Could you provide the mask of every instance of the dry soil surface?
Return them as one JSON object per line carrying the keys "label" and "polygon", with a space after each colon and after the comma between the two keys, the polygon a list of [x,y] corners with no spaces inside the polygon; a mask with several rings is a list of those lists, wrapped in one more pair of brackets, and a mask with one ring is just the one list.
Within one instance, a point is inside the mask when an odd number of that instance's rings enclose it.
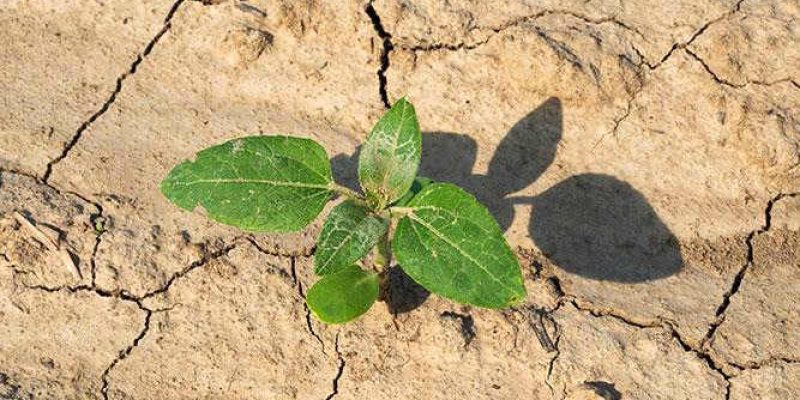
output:
{"label": "dry soil surface", "polygon": [[[661,2],[636,0],[364,1],[6,0],[0,4],[0,399],[789,399],[800,391],[800,54],[800,3],[796,0],[684,0]],[[243,135],[281,133],[315,138],[328,149],[340,181],[353,186],[358,145],[388,103],[405,95],[416,105],[424,132],[423,175],[463,185],[487,204],[518,251],[529,294],[524,305],[501,312],[464,307],[427,294],[396,269],[391,273],[391,296],[355,323],[335,328],[318,323],[304,306],[304,292],[314,280],[309,271],[319,222],[303,233],[279,236],[241,233],[170,205],[158,192],[158,182],[174,164],[207,146]]]}

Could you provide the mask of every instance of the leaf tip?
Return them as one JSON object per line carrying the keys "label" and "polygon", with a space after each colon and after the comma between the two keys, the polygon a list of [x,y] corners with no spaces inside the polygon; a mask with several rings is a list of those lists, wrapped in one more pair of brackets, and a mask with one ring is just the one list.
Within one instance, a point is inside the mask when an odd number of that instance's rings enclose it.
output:
{"label": "leaf tip", "polygon": [[523,288],[522,293],[515,294],[509,297],[508,301],[507,302],[506,307],[509,307],[516,306],[524,302],[527,296],[527,293]]}
{"label": "leaf tip", "polygon": [[413,109],[414,107],[412,103],[408,100],[408,96],[404,95],[399,99],[392,105],[392,108],[399,107],[409,107]]}

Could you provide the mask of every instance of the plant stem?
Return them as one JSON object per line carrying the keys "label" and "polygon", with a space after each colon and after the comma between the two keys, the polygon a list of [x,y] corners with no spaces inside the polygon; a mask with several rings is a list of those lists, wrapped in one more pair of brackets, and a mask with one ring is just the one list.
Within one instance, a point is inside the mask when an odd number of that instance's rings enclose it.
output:
{"label": "plant stem", "polygon": [[392,260],[391,251],[388,238],[388,230],[387,233],[381,237],[375,248],[374,257],[374,264],[382,271],[389,267]]}
{"label": "plant stem", "polygon": [[415,208],[409,207],[401,207],[393,206],[395,207],[390,207],[386,210],[391,217],[398,218],[408,215],[413,213],[414,209]]}
{"label": "plant stem", "polygon": [[344,186],[338,184],[333,181],[330,185],[330,189],[346,197],[363,202],[365,201],[364,196]]}
{"label": "plant stem", "polygon": [[373,260],[374,267],[379,276],[379,286],[380,290],[379,295],[379,299],[383,301],[388,301],[390,297],[389,289],[389,268],[392,260],[391,250],[389,242],[389,230],[381,238],[374,249]]}

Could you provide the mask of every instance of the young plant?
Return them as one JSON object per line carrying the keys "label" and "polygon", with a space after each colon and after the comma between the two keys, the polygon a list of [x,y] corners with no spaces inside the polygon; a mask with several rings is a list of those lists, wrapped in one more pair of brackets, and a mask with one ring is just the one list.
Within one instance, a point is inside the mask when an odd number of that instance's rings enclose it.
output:
{"label": "young plant", "polygon": [[[365,313],[378,298],[392,254],[406,274],[429,291],[458,302],[486,308],[503,308],[521,301],[526,295],[519,265],[500,228],[487,209],[470,194],[453,184],[439,183],[416,176],[421,156],[421,134],[414,107],[403,97],[376,124],[362,147],[358,167],[358,176],[363,195],[333,182],[330,161],[323,147],[309,139],[284,136],[254,136],[235,139],[199,152],[193,161],[187,160],[174,167],[161,184],[161,191],[173,204],[190,211],[201,205],[212,220],[255,232],[291,232],[301,230],[314,220],[335,193],[345,199],[330,211],[318,238],[313,268],[320,278],[307,293],[306,303],[320,320],[332,324],[347,322]],[[372,251],[372,262],[364,261]]]}

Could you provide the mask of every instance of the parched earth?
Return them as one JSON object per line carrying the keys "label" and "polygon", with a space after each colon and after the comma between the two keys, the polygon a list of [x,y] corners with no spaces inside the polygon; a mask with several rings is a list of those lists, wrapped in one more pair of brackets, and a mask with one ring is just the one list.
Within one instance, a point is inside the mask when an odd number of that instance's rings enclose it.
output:
{"label": "parched earth", "polygon": [[[6,0],[0,6],[0,398],[7,399],[732,399],[789,399],[800,390],[800,69],[800,4],[797,0],[559,1],[516,0],[507,2],[409,0],[376,2],[125,0],[90,1]],[[172,165],[209,145],[243,135],[281,133],[315,138],[329,150],[340,182],[354,186],[357,146],[389,103],[403,96],[415,102],[424,132],[423,175],[463,185],[488,205],[518,250],[529,295],[523,306],[501,312],[468,308],[429,295],[396,269],[391,276],[391,297],[355,323],[335,328],[318,323],[303,305],[319,222],[304,233],[279,236],[241,233],[170,205],[158,192],[158,183]]]}

